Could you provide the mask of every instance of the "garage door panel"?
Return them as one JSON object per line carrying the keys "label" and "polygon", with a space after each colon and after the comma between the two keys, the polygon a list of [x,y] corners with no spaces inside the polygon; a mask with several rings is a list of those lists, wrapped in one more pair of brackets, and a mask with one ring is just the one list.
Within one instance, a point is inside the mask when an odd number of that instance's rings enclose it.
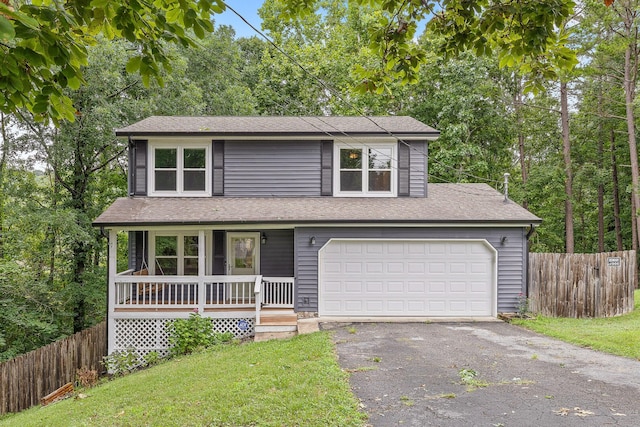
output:
{"label": "garage door panel", "polygon": [[390,240],[371,239],[367,240],[333,240],[323,248],[319,266],[321,279],[319,290],[321,315],[392,316],[490,316],[494,307],[495,291],[495,252],[483,241],[434,241],[424,240],[407,242]]}
{"label": "garage door panel", "polygon": [[384,301],[378,300],[373,300],[369,301],[369,300],[365,302],[366,313],[365,311],[362,315],[381,315],[385,313],[385,308]]}
{"label": "garage door panel", "polygon": [[426,283],[424,282],[409,282],[407,288],[407,293],[413,293],[424,294],[426,291]]}
{"label": "garage door panel", "polygon": [[431,294],[440,294],[444,293],[446,288],[446,284],[443,282],[438,282],[430,281],[428,285],[428,289],[427,291]]}
{"label": "garage door panel", "polygon": [[343,252],[348,255],[352,255],[361,254],[363,253],[363,248],[364,244],[355,244],[351,245],[348,245],[343,248]]}
{"label": "garage door panel", "polygon": [[324,283],[325,293],[326,295],[333,294],[340,294],[342,291],[343,284],[339,281],[325,281]]}
{"label": "garage door panel", "polygon": [[359,300],[346,300],[344,304],[344,309],[348,312],[360,313],[364,313],[363,308],[363,301]]}
{"label": "garage door panel", "polygon": [[385,244],[385,252],[390,255],[394,255],[402,254],[405,252],[405,248],[403,243],[394,243],[393,242]]}
{"label": "garage door panel", "polygon": [[429,310],[428,311],[434,315],[442,315],[446,313],[446,302],[443,300],[434,299],[428,301],[428,306]]}
{"label": "garage door panel", "polygon": [[484,282],[477,282],[475,281],[470,283],[471,289],[470,287],[470,291],[473,293],[482,293],[486,292],[486,283]]}
{"label": "garage door panel", "polygon": [[362,264],[359,262],[346,262],[344,265],[344,273],[347,274],[361,274],[363,271]]}
{"label": "garage door panel", "polygon": [[387,308],[386,312],[392,312],[401,313],[405,311],[405,301],[401,300],[388,300],[386,303],[386,308]]}
{"label": "garage door panel", "polygon": [[387,291],[390,293],[399,293],[404,292],[404,288],[405,282],[401,281],[389,281],[387,284]]}
{"label": "garage door panel", "polygon": [[408,310],[413,313],[420,313],[425,311],[426,309],[426,305],[424,301],[408,301],[407,306]]}
{"label": "garage door panel", "polygon": [[413,274],[421,274],[425,273],[425,266],[424,262],[409,262],[407,266],[407,269],[408,273]]}
{"label": "garage door panel", "polygon": [[384,264],[386,268],[384,269],[386,273],[392,273],[390,274],[399,273],[404,273],[405,271],[405,264],[401,262],[392,262],[388,261],[384,263]]}
{"label": "garage door panel", "polygon": [[368,293],[375,293],[382,294],[384,290],[383,287],[383,283],[381,282],[368,282],[370,281],[366,282],[366,289]]}
{"label": "garage door panel", "polygon": [[431,255],[435,255],[439,254],[443,255],[447,253],[446,249],[446,245],[442,243],[433,243],[428,246],[428,253]]}
{"label": "garage door panel", "polygon": [[364,289],[363,290],[362,282],[358,281],[345,281],[344,284],[344,291],[347,293],[356,293],[361,294]]}
{"label": "garage door panel", "polygon": [[324,266],[325,270],[325,273],[329,274],[334,273],[340,273],[342,269],[342,263],[338,262],[326,262]]}
{"label": "garage door panel", "polygon": [[443,274],[445,273],[447,268],[445,263],[443,262],[439,262],[435,261],[437,262],[432,262],[428,264],[428,270],[430,274]]}
{"label": "garage door panel", "polygon": [[374,273],[383,273],[384,271],[384,263],[376,262],[368,262],[364,265],[366,265],[365,271],[369,274]]}
{"label": "garage door panel", "polygon": [[383,254],[384,252],[384,244],[380,243],[379,244],[371,243],[373,244],[368,244],[366,247],[366,253],[369,254]]}
{"label": "garage door panel", "polygon": [[451,280],[449,289],[452,294],[458,294],[463,293],[463,294],[467,292],[467,283],[465,282],[460,282],[452,281]]}
{"label": "garage door panel", "polygon": [[406,248],[406,252],[409,254],[414,255],[418,254],[419,255],[425,255],[427,249],[424,244],[418,243],[407,243]]}
{"label": "garage door panel", "polygon": [[467,272],[467,265],[466,263],[458,262],[452,262],[450,263],[449,264],[449,272],[453,274],[466,274]]}

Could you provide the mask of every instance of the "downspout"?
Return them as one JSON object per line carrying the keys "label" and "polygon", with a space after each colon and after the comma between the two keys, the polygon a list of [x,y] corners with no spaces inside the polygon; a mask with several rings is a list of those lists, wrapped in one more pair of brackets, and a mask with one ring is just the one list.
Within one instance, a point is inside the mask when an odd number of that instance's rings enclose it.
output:
{"label": "downspout", "polygon": [[535,230],[535,228],[533,224],[532,224],[530,224],[530,228],[526,235],[526,237],[527,243],[534,232]]}

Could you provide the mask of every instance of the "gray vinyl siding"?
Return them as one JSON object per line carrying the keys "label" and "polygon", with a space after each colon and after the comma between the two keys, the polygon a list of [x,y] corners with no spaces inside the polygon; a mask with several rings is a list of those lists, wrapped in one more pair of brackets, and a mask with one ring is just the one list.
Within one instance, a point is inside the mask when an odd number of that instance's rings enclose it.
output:
{"label": "gray vinyl siding", "polygon": [[[318,252],[330,238],[343,238],[426,239],[485,239],[498,251],[497,272],[497,312],[515,312],[518,295],[526,292],[526,229],[520,228],[358,228],[297,228],[295,234],[296,252],[295,256],[296,298],[296,311],[318,311]],[[312,235],[317,239],[315,245],[311,245],[309,241]],[[501,244],[502,236],[507,236],[506,242]]]}
{"label": "gray vinyl siding", "polygon": [[224,196],[321,196],[321,146],[320,141],[226,141],[224,149]]}
{"label": "gray vinyl siding", "polygon": [[267,238],[266,244],[261,244],[260,249],[260,272],[263,276],[280,277],[294,277],[294,243],[293,238],[294,234],[293,230],[265,230],[264,233]]}
{"label": "gray vinyl siding", "polygon": [[409,151],[410,159],[409,191],[411,197],[427,197],[427,142],[413,141],[409,143],[411,147]]}
{"label": "gray vinyl siding", "polygon": [[[262,231],[258,230],[250,230],[254,232],[260,232],[261,238],[263,234],[266,238],[266,244],[260,244],[259,252],[260,262],[260,274],[264,276],[277,277],[294,277],[294,233],[293,229],[271,230]],[[218,275],[223,275],[227,274],[225,269],[227,256],[226,249],[226,231],[222,230],[215,230],[212,232],[213,240],[213,274]]]}

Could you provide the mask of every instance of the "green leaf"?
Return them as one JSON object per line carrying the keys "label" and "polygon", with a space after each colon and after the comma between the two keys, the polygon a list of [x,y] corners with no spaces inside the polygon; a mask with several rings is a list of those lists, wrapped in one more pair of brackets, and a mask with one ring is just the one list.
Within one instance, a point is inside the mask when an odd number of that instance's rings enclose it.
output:
{"label": "green leaf", "polygon": [[167,22],[172,23],[178,22],[181,18],[182,12],[177,6],[176,8],[171,9],[166,12],[166,18]]}
{"label": "green leaf", "polygon": [[139,56],[134,56],[129,59],[127,63],[125,68],[128,73],[132,73],[137,72],[140,68],[142,58]]}
{"label": "green leaf", "polygon": [[15,38],[15,30],[12,23],[4,17],[0,15],[0,40],[7,42]]}
{"label": "green leaf", "polygon": [[69,77],[67,82],[69,87],[72,89],[76,90],[79,89],[83,81],[76,76],[73,77]]}
{"label": "green leaf", "polygon": [[92,0],[91,3],[91,7],[101,8],[105,8],[109,4],[111,0]]}

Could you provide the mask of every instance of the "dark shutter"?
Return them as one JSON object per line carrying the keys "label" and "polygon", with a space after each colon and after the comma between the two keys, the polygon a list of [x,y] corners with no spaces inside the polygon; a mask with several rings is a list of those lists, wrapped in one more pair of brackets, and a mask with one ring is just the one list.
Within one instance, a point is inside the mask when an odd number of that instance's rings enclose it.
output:
{"label": "dark shutter", "polygon": [[130,155],[131,182],[130,189],[134,195],[143,196],[147,196],[147,152],[148,144],[146,140],[138,140],[133,142],[133,151]]}
{"label": "dark shutter", "polygon": [[399,140],[398,145],[398,196],[410,196],[410,187],[409,183],[410,177],[410,148],[408,144]]}
{"label": "dark shutter", "polygon": [[331,196],[333,193],[333,141],[329,140],[323,140],[321,143],[321,196]]}
{"label": "dark shutter", "polygon": [[226,275],[225,262],[225,257],[226,235],[225,231],[213,231],[213,265],[212,267],[214,275]]}
{"label": "dark shutter", "polygon": [[147,249],[146,244],[148,233],[141,231],[130,231],[128,234],[129,258],[128,262],[129,268],[138,271],[142,269],[143,264],[147,265],[146,259],[147,257]]}
{"label": "dark shutter", "polygon": [[212,194],[215,196],[220,196],[224,195],[224,140],[212,140],[213,162],[213,166],[212,177],[213,181],[212,186]]}

